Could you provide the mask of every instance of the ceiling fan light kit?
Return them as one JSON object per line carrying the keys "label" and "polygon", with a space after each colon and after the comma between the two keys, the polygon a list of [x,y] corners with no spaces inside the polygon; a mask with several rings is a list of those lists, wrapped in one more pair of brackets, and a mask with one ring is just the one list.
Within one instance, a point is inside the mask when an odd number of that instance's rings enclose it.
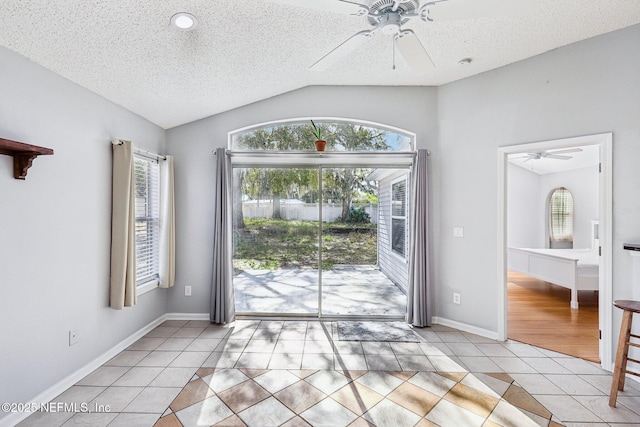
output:
{"label": "ceiling fan light kit", "polygon": [[394,35],[400,33],[401,21],[401,17],[399,13],[389,13],[380,17],[379,24],[380,31],[384,34]]}

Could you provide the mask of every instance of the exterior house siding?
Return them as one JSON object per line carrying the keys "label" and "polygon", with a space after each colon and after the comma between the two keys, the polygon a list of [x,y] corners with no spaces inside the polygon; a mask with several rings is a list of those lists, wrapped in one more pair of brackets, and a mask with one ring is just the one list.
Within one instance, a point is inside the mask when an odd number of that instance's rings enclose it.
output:
{"label": "exterior house siding", "polygon": [[[392,187],[392,183],[402,177],[407,177],[409,173],[405,170],[400,171],[395,171],[379,180],[379,199],[378,222],[378,261],[380,270],[396,284],[402,289],[406,291],[406,286],[408,279],[408,216],[405,226],[405,258],[394,252],[391,248],[392,219],[391,200],[392,196],[391,191]],[[406,188],[407,200],[406,208],[409,212],[409,181],[407,178],[407,186]]]}

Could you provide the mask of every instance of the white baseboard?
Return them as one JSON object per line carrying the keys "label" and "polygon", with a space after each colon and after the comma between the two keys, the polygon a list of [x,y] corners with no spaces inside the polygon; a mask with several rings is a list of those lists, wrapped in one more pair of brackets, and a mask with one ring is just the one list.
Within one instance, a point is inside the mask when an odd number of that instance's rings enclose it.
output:
{"label": "white baseboard", "polygon": [[210,313],[166,313],[165,316],[165,320],[210,320]]}
{"label": "white baseboard", "polygon": [[[114,346],[110,349],[87,364],[50,387],[30,400],[29,404],[39,405],[50,401],[62,393],[121,352],[155,328],[167,319],[167,315],[163,315],[140,329]],[[28,417],[32,413],[28,412],[14,412],[0,419],[0,427],[12,427]]]}
{"label": "white baseboard", "polygon": [[449,327],[454,328],[459,330],[488,338],[494,340],[498,340],[498,332],[488,330],[464,323],[440,317],[435,317],[435,315],[432,319],[432,323]]}

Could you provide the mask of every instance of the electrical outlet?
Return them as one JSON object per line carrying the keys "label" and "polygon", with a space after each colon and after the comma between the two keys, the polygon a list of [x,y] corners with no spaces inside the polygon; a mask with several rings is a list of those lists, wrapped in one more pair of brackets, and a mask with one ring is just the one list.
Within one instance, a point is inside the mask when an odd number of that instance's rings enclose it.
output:
{"label": "electrical outlet", "polygon": [[456,304],[461,304],[461,294],[456,292],[454,292],[453,295],[453,303]]}
{"label": "electrical outlet", "polygon": [[453,227],[453,237],[456,237],[460,238],[464,237],[464,228],[462,227]]}
{"label": "electrical outlet", "polygon": [[78,331],[76,330],[70,330],[69,333],[69,346],[71,346],[77,343],[79,339]]}
{"label": "electrical outlet", "polygon": [[185,286],[185,296],[191,296],[192,294],[192,290],[191,286]]}

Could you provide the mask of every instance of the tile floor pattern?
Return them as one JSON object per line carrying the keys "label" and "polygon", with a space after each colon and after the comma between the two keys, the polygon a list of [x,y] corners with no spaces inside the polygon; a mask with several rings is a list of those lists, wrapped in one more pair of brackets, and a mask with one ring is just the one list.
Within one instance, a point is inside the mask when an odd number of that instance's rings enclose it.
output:
{"label": "tile floor pattern", "polygon": [[241,320],[226,326],[212,325],[205,321],[167,321],[56,398],[52,402],[89,403],[90,408],[109,405],[110,412],[76,413],[72,412],[36,413],[22,422],[19,426],[158,426],[310,426],[457,426],[619,426],[640,425],[640,385],[630,380],[619,396],[617,409],[608,407],[608,395],[612,376],[595,364],[517,342],[499,342],[440,326],[415,330],[420,337],[418,343],[392,342],[337,341],[336,322],[276,321]]}

